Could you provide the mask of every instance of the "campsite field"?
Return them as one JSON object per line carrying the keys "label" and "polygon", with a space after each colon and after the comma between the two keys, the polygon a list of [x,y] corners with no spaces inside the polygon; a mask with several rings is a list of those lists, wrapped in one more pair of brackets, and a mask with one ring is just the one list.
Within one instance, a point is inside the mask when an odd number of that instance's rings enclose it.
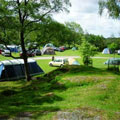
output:
{"label": "campsite field", "polygon": [[[79,50],[74,51],[72,50],[66,50],[63,52],[55,52],[57,53],[53,56],[81,56],[81,54]],[[114,57],[114,54],[102,54],[101,52],[97,52],[99,53],[94,56],[97,57]],[[0,61],[5,59],[9,59],[9,57],[5,57],[0,55]],[[43,55],[41,56],[34,56],[37,57],[48,57],[52,55]],[[19,57],[19,53],[13,53],[13,56],[18,57]],[[120,55],[115,54],[115,57],[120,58]],[[34,58],[33,56],[32,58]]]}
{"label": "campsite field", "polygon": [[[72,117],[81,117],[87,120],[87,119],[114,120],[120,120],[120,95],[119,97],[120,89],[120,72],[108,71],[107,67],[104,63],[108,57],[114,57],[111,55],[103,55],[97,56],[102,57],[107,57],[107,58],[93,58],[93,67],[87,67],[83,66],[81,58],[77,59],[80,63],[82,65],[77,67],[73,66],[66,66],[60,69],[56,67],[50,67],[48,64],[50,60],[37,60],[37,62],[40,66],[45,72],[46,74],[38,76],[33,80],[29,82],[25,82],[24,80],[13,81],[1,82],[0,85],[0,97],[3,99],[0,99],[0,119],[5,119],[12,118],[21,119],[19,118],[27,119],[31,118],[33,120],[56,120],[59,118],[63,117],[63,116],[67,118]],[[0,56],[0,61],[10,58]],[[63,52],[65,54],[63,56],[73,56],[71,54],[67,55]],[[71,51],[65,51],[69,53]]]}

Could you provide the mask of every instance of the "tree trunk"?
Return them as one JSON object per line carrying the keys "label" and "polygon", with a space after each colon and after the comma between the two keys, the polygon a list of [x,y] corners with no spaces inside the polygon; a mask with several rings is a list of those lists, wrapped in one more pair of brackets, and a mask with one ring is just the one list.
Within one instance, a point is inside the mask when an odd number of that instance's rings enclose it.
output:
{"label": "tree trunk", "polygon": [[25,31],[21,30],[20,35],[21,44],[23,56],[24,63],[25,77],[27,81],[30,81],[31,77],[30,76],[28,66],[29,68],[27,61],[27,53],[25,48],[24,37],[24,32]]}

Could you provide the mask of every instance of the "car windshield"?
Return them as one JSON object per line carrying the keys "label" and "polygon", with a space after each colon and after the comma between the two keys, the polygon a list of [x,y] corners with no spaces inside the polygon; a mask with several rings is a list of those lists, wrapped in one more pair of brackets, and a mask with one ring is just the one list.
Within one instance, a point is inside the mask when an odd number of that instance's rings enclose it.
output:
{"label": "car windshield", "polygon": [[62,60],[61,59],[58,59],[54,60],[54,62],[62,62]]}

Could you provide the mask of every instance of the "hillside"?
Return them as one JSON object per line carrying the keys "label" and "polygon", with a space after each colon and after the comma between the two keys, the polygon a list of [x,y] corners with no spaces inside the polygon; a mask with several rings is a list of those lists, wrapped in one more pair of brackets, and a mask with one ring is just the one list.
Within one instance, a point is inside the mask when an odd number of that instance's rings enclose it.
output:
{"label": "hillside", "polygon": [[58,120],[62,117],[68,118],[72,120],[72,117],[77,119],[78,118],[82,118],[86,120],[89,119],[94,120],[115,120],[120,119],[120,95],[119,97],[120,89],[119,90],[120,82],[120,77],[118,73],[113,73],[113,72],[100,69],[96,68],[82,66],[76,67],[77,66],[72,67],[68,67],[64,67],[53,71],[46,74],[42,76],[38,76],[31,81],[32,82],[26,83],[24,80],[7,82],[1,82],[0,85],[0,119],[17,118],[15,119],[23,118],[35,120]]}

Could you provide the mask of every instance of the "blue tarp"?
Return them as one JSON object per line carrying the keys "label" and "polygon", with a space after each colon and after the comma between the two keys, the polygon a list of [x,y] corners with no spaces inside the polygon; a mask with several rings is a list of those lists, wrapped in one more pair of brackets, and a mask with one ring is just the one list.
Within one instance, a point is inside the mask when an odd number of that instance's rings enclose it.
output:
{"label": "blue tarp", "polygon": [[9,47],[10,51],[13,52],[18,52],[18,50],[15,46],[15,48]]}
{"label": "blue tarp", "polygon": [[81,64],[77,61],[75,61],[71,64],[74,65],[79,65]]}
{"label": "blue tarp", "polygon": [[4,66],[2,63],[0,66],[0,77],[1,77]]}

